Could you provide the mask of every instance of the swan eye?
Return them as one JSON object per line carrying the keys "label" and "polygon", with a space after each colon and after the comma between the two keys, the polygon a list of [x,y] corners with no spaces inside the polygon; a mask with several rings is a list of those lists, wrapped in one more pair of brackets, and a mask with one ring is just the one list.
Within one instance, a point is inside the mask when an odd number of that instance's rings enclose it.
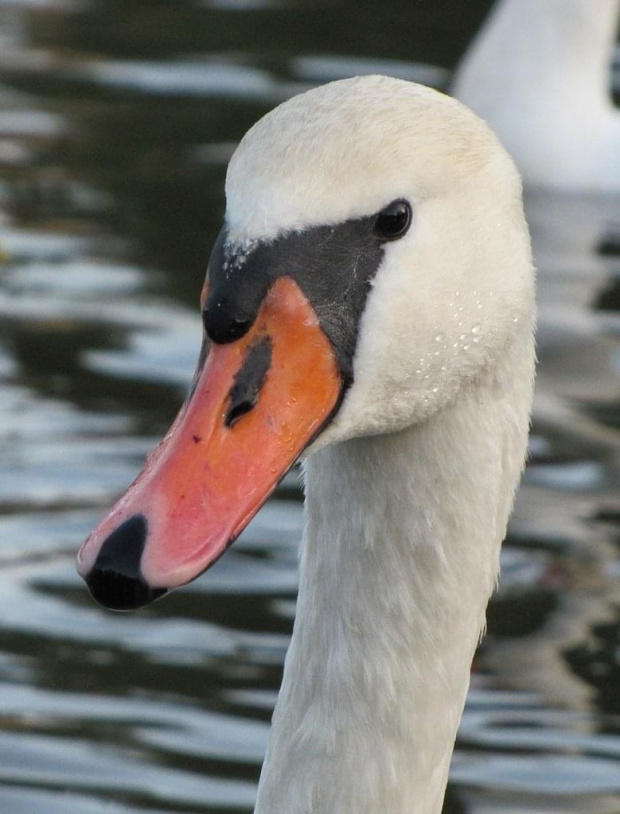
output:
{"label": "swan eye", "polygon": [[410,226],[412,218],[412,213],[410,204],[405,200],[398,200],[391,203],[378,214],[375,224],[375,233],[382,240],[394,240],[403,236],[408,230]]}

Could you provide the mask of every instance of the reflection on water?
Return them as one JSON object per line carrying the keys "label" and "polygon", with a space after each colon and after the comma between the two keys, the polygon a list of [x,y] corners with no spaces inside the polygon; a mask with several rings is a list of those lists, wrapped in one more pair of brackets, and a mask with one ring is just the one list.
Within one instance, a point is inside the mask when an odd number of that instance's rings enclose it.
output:
{"label": "reflection on water", "polygon": [[[466,4],[393,2],[389,10],[375,2],[199,2],[24,0],[0,6],[0,225],[10,260],[1,270],[0,399],[0,545],[2,612],[0,627],[0,810],[9,814],[70,814],[250,811],[294,611],[297,542],[302,522],[296,478],[291,476],[228,555],[198,582],[135,616],[116,616],[95,608],[73,570],[76,546],[131,478],[176,411],[192,373],[199,346],[198,296],[209,246],[220,227],[224,171],[235,142],[256,117],[292,93],[329,78],[379,70],[445,87],[450,68],[487,9],[488,0]],[[453,766],[446,813],[615,814],[620,796],[620,499],[620,201],[536,195],[528,200],[540,277],[540,368],[529,466],[504,552],[502,585],[489,610],[489,633],[479,651]]]}

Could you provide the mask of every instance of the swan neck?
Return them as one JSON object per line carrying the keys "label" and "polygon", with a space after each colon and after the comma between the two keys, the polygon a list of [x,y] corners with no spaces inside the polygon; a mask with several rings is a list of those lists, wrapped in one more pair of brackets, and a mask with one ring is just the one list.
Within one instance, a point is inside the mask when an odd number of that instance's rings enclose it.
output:
{"label": "swan neck", "polygon": [[440,814],[453,746],[468,687],[471,661],[484,623],[486,604],[496,581],[500,546],[522,464],[527,431],[533,355],[530,347],[511,386],[520,390],[509,397],[497,384],[473,392],[432,419],[398,433],[348,441],[316,453],[306,465],[306,528],[302,546],[297,614],[260,785],[256,814],[377,814]]}

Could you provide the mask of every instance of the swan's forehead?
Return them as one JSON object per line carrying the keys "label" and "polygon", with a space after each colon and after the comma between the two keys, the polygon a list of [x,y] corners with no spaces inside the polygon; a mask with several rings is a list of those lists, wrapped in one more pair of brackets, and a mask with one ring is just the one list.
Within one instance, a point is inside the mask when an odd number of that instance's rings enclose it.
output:
{"label": "swan's forehead", "polygon": [[244,137],[231,161],[227,177],[227,222],[231,235],[247,239],[273,237],[280,232],[370,215],[402,195],[418,198],[436,194],[501,155],[502,150],[484,123],[460,104],[438,92],[409,82],[377,76],[334,82],[288,100],[259,121]]}

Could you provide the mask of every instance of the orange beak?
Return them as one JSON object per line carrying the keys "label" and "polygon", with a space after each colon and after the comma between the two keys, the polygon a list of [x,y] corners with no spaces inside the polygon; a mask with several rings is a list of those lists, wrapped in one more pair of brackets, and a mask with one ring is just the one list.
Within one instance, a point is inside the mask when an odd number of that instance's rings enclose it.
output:
{"label": "orange beak", "polygon": [[137,608],[168,590],[191,581],[217,560],[251,520],[284,475],[334,413],[342,395],[342,380],[334,350],[310,304],[294,280],[282,276],[272,285],[248,334],[227,345],[212,344],[203,368],[197,371],[193,391],[164,439],[147,460],[145,468],[126,493],[85,542],[78,556],[78,568],[98,602],[116,609]]}

